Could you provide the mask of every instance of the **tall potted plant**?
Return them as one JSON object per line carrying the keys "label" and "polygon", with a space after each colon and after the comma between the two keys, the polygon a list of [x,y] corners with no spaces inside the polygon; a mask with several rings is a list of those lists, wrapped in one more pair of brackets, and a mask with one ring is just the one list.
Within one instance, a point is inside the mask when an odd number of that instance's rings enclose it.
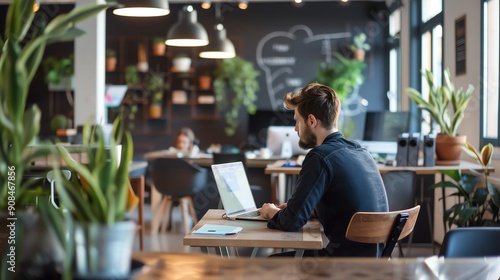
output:
{"label": "tall potted plant", "polygon": [[[84,33],[75,27],[75,23],[82,21],[115,4],[112,3],[88,5],[76,8],[67,14],[61,15],[36,32],[30,32],[30,27],[35,15],[32,8],[36,0],[12,0],[9,6],[5,23],[4,37],[0,37],[0,108],[0,173],[0,213],[10,214],[15,208],[20,212],[26,204],[24,199],[28,191],[28,187],[32,182],[23,180],[26,169],[36,158],[47,155],[51,150],[47,145],[30,146],[38,136],[40,128],[41,111],[37,105],[26,106],[29,87],[32,80],[40,65],[46,45],[54,42],[71,40]],[[21,260],[18,249],[23,242],[16,234],[16,255],[20,264]],[[2,259],[0,266],[5,272],[7,263]],[[26,258],[37,254],[32,251]],[[1,252],[3,258],[7,255]],[[22,225],[18,224],[18,230]]]}
{"label": "tall potted plant", "polygon": [[254,114],[256,110],[255,102],[257,99],[257,93],[259,85],[256,79],[259,73],[254,67],[252,63],[240,57],[237,56],[233,58],[223,60],[215,70],[214,74],[215,78],[213,82],[213,86],[216,102],[220,110],[225,112],[226,127],[224,132],[229,136],[234,135],[235,131],[239,124],[239,118],[240,108],[244,107],[249,114]]}
{"label": "tall potted plant", "polygon": [[421,109],[427,111],[440,128],[440,131],[436,138],[436,155],[438,161],[443,161],[450,164],[459,159],[462,147],[466,144],[466,135],[458,135],[458,129],[465,116],[465,110],[474,92],[474,88],[471,84],[465,92],[462,88],[456,89],[450,77],[449,68],[444,71],[444,83],[440,86],[435,84],[434,76],[432,72],[428,70],[422,71],[422,75],[425,77],[429,89],[428,100],[425,100],[420,92],[413,88],[408,88],[406,92],[411,100]]}
{"label": "tall potted plant", "polygon": [[151,101],[149,108],[149,116],[152,118],[160,118],[162,114],[163,101],[164,89],[164,80],[162,76],[158,73],[154,71],[150,71],[148,76],[146,77],[145,84],[145,88],[147,91]]}
{"label": "tall potted plant", "polygon": [[[59,144],[56,147],[64,162],[66,167],[55,166],[55,174],[56,190],[60,199],[61,208],[67,209],[74,224],[74,228],[63,222],[61,214],[52,213],[50,221],[65,245],[67,258],[71,258],[74,249],[74,273],[80,277],[108,277],[119,278],[128,276],[130,270],[131,258],[134,236],[137,226],[134,220],[126,220],[126,213],[132,209],[138,203],[133,199],[135,195],[131,195],[128,174],[133,152],[133,144],[131,134],[125,131],[121,114],[114,121],[112,131],[108,137],[100,125],[92,127],[88,122],[83,128],[83,152],[89,162],[78,162],[73,159],[67,147]],[[69,180],[61,173],[61,169],[69,170],[71,175]],[[109,137],[109,145],[105,143]]]}

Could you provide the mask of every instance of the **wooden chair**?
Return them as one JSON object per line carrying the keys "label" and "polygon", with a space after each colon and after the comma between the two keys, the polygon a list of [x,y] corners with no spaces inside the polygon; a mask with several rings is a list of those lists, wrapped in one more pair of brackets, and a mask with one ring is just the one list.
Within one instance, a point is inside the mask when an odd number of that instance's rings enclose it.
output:
{"label": "wooden chair", "polygon": [[404,210],[387,212],[357,212],[352,216],[346,231],[346,238],[352,241],[364,243],[379,244],[386,243],[383,250],[379,257],[382,258],[390,258],[393,250],[397,241],[402,239],[409,235],[413,230],[421,207],[418,205],[412,208]]}
{"label": "wooden chair", "polygon": [[[137,177],[129,177],[130,187],[135,195],[137,199],[138,212],[139,240],[139,247],[140,251],[143,251],[144,247],[145,221],[144,223],[144,206],[145,184],[145,180],[143,175]],[[129,193],[128,199],[129,201],[133,199],[133,196]]]}

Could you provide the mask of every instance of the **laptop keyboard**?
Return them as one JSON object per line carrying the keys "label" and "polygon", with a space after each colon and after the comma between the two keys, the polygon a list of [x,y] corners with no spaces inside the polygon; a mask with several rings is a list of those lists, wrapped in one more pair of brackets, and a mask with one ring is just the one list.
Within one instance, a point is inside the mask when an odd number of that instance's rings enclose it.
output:
{"label": "laptop keyboard", "polygon": [[256,217],[260,216],[260,214],[259,210],[255,210],[253,211],[237,215],[237,217],[247,218]]}

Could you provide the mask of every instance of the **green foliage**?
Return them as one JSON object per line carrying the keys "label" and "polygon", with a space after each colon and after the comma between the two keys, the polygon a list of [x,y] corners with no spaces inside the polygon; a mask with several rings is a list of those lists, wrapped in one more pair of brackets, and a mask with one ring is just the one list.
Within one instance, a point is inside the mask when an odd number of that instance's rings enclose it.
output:
{"label": "green foliage", "polygon": [[136,66],[134,65],[128,65],[125,69],[125,80],[126,84],[130,87],[137,86],[139,83],[139,74]]}
{"label": "green foliage", "polygon": [[154,36],[152,39],[153,44],[156,44],[165,43],[166,38],[159,36]]}
{"label": "green foliage", "polygon": [[107,47],[105,55],[107,59],[108,58],[113,58],[117,56],[116,51],[114,49],[108,48]]}
{"label": "green foliage", "polygon": [[456,198],[457,202],[443,212],[443,221],[450,229],[453,224],[459,227],[484,226],[500,226],[500,192],[497,187],[488,182],[488,177],[489,173],[488,168],[493,152],[493,145],[489,144],[484,146],[480,155],[468,142],[464,150],[481,164],[483,170],[475,171],[470,171],[472,173],[462,174],[460,170],[441,170],[440,172],[448,176],[452,180],[443,181],[433,185],[432,188],[449,188],[455,191],[448,196]]}
{"label": "green foliage", "polygon": [[158,105],[162,105],[163,100],[164,88],[164,78],[158,73],[154,71],[150,71],[148,76],[146,77],[145,86],[146,89],[151,97],[151,104]]}
{"label": "green foliage", "polygon": [[[79,163],[72,158],[68,149],[63,145],[57,143],[56,147],[64,161],[72,174],[69,181],[61,174],[59,165],[55,167],[56,189],[59,195],[62,207],[68,209],[76,221],[87,223],[98,223],[110,225],[123,220],[127,211],[128,177],[130,163],[133,153],[133,145],[132,138],[129,132],[125,132],[122,117],[120,114],[114,121],[109,145],[105,145],[105,136],[101,126],[92,126],[88,122],[83,128],[83,151],[88,159],[88,163]],[[116,153],[121,142],[121,157]]]}
{"label": "green foliage", "polygon": [[51,130],[55,132],[56,131],[59,129],[64,129],[68,127],[68,119],[65,115],[59,114],[58,114],[51,119],[50,124]]}
{"label": "green foliage", "polygon": [[344,58],[340,53],[335,53],[335,57],[337,58],[339,63],[333,65],[329,65],[325,63],[321,63],[318,69],[318,76],[314,81],[328,86],[335,90],[341,101],[345,100],[349,95],[357,89],[364,81],[364,76],[362,72],[367,65],[363,62],[353,59]]}
{"label": "green foliage", "polygon": [[367,37],[365,33],[359,33],[358,35],[354,36],[352,45],[351,46],[351,50],[354,51],[362,49],[362,50],[369,51],[371,48],[369,44],[367,43],[366,42]]}
{"label": "green foliage", "polygon": [[220,110],[225,112],[226,125],[225,132],[228,136],[234,135],[235,131],[239,124],[239,112],[241,107],[244,106],[249,114],[254,114],[256,110],[255,102],[257,99],[257,93],[259,85],[256,79],[260,73],[255,69],[252,63],[240,57],[237,56],[230,59],[224,59],[215,70],[215,78],[213,83],[215,98]]}
{"label": "green foliage", "polygon": [[44,59],[42,63],[45,74],[45,82],[53,84],[59,84],[64,78],[68,78],[74,76],[74,54],[69,55],[61,58],[57,58],[53,56],[48,57]]}
{"label": "green foliage", "polygon": [[474,90],[473,85],[469,85],[468,89],[465,91],[461,88],[456,90],[450,77],[449,68],[444,73],[444,84],[440,86],[435,85],[433,73],[428,70],[422,70],[422,74],[426,79],[429,89],[429,100],[425,100],[420,92],[413,88],[408,88],[406,91],[410,99],[421,109],[429,112],[432,118],[440,127],[440,132],[449,136],[456,136],[458,132],[458,128],[465,116],[464,112],[473,94]]}
{"label": "green foliage", "polygon": [[[17,202],[31,182],[23,182],[22,178],[27,166],[36,158],[50,153],[50,148],[42,145],[34,147],[28,152],[29,147],[39,134],[40,128],[41,111],[38,106],[33,105],[26,108],[26,103],[29,87],[34,76],[39,67],[47,44],[63,41],[70,41],[84,32],[76,28],[75,24],[115,4],[112,3],[95,5],[86,5],[74,9],[69,13],[58,16],[50,22],[46,26],[28,34],[35,15],[32,8],[36,0],[13,0],[9,6],[6,19],[4,36],[0,41],[0,108],[0,159],[0,209],[6,209],[9,186],[15,185],[15,198]],[[15,168],[15,178],[9,177],[9,171]]]}

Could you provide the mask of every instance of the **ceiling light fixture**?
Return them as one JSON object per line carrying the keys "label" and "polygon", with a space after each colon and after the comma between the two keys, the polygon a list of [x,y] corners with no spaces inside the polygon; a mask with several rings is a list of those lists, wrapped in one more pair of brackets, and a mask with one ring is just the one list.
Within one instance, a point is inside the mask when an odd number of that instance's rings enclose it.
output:
{"label": "ceiling light fixture", "polygon": [[135,17],[155,17],[168,15],[170,12],[168,0],[118,0],[119,8],[113,9],[113,14],[120,16]]}
{"label": "ceiling light fixture", "polygon": [[202,25],[197,22],[197,13],[192,6],[188,5],[183,7],[178,14],[178,21],[170,29],[167,34],[167,38],[165,43],[170,46],[189,47],[207,46],[209,42],[208,39],[208,35],[206,31]]}
{"label": "ceiling light fixture", "polygon": [[210,1],[203,1],[201,5],[201,8],[206,10],[210,9],[211,5]]}
{"label": "ceiling light fixture", "polygon": [[240,3],[239,1],[238,8],[240,8],[242,10],[246,10],[248,7],[248,2],[246,1],[241,1]]}
{"label": "ceiling light fixture", "polygon": [[226,59],[235,57],[236,55],[234,46],[231,41],[227,38],[226,34],[226,30],[222,23],[214,25],[215,34],[214,38],[210,40],[209,45],[203,48],[202,52],[198,53],[201,58],[214,59]]}

